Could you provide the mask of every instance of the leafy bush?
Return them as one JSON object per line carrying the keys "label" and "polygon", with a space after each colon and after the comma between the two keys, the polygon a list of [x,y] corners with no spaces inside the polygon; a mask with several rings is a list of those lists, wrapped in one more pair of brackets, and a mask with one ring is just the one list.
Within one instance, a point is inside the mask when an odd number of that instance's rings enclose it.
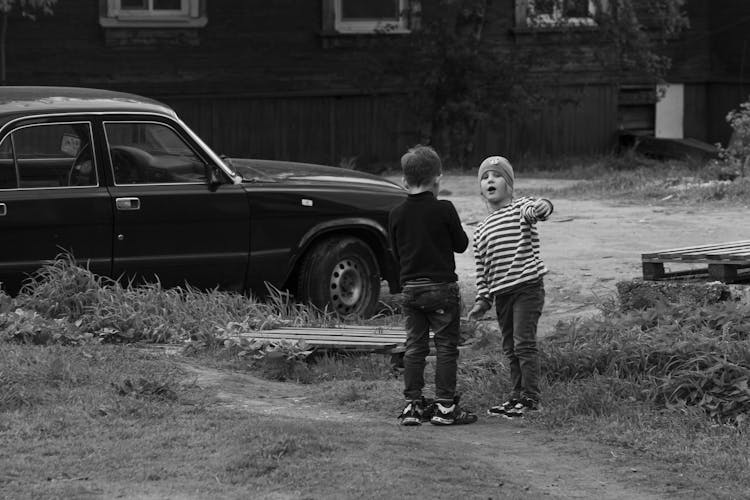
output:
{"label": "leafy bush", "polygon": [[50,319],[43,316],[34,311],[20,309],[10,312],[0,313],[0,340],[13,341],[40,345],[56,343],[63,344],[74,344],[91,340],[93,336],[83,332],[74,324],[64,319]]}
{"label": "leafy bush", "polygon": [[315,351],[303,341],[299,341],[255,339],[247,336],[240,336],[226,338],[223,345],[230,350],[235,356],[246,361],[249,367],[258,371],[268,378],[281,381],[290,380],[301,382],[310,382],[309,370],[304,361]]}

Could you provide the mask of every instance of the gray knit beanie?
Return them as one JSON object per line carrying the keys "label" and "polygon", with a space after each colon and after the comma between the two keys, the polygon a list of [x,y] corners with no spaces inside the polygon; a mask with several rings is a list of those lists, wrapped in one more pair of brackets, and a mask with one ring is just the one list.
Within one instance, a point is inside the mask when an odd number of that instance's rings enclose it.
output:
{"label": "gray knit beanie", "polygon": [[507,159],[501,156],[489,156],[480,164],[478,175],[478,179],[480,182],[484,174],[489,171],[494,171],[500,174],[506,182],[508,187],[512,192],[514,185],[514,174],[512,166]]}

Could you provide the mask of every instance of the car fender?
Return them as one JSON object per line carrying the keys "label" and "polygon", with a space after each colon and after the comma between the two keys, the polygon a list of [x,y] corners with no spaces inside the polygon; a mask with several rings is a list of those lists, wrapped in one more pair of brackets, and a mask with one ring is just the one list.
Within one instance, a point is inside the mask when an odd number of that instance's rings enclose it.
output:
{"label": "car fender", "polygon": [[389,244],[388,234],[386,228],[375,220],[363,217],[352,217],[323,222],[312,227],[305,233],[292,253],[290,260],[289,271],[284,281],[288,283],[298,270],[301,259],[314,243],[327,235],[339,232],[349,232],[351,236],[360,236],[371,248],[377,259],[382,278],[387,280],[392,289],[398,280],[398,271]]}

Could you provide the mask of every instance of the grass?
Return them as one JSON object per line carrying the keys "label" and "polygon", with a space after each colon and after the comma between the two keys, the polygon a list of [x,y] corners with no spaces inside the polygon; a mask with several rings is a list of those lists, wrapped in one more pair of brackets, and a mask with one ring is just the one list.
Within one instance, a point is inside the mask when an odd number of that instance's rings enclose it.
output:
{"label": "grass", "polygon": [[531,163],[525,171],[522,166],[516,173],[525,172],[530,177],[546,177],[572,179],[579,179],[583,182],[557,189],[536,193],[542,195],[553,193],[561,197],[604,198],[615,198],[633,201],[654,201],[676,203],[708,203],[725,202],[735,204],[746,204],[750,190],[750,178],[738,177],[728,180],[736,175],[718,162],[674,161],[659,162],[628,151],[625,155],[595,158],[571,163],[570,159],[562,160],[562,165]]}
{"label": "grass", "polygon": [[[392,418],[400,411],[401,380],[386,357],[378,355],[319,355],[300,345],[242,342],[236,333],[283,325],[332,326],[338,319],[294,303],[279,291],[264,303],[226,292],[124,286],[98,278],[64,256],[42,270],[16,299],[0,294],[0,487],[10,497],[152,494],[170,495],[175,484],[200,496],[240,497],[250,489],[262,495],[313,488],[316,495],[340,494],[331,481],[347,483],[346,478],[377,466],[380,458],[366,464],[353,450],[369,450],[374,457],[396,457],[404,447],[422,448],[418,439],[393,434]],[[622,308],[614,301],[602,303],[602,314],[558,325],[557,333],[541,342],[544,411],[527,425],[606,444],[743,492],[750,488],[749,448],[750,358],[747,335],[750,330],[750,305],[736,302],[692,303],[654,303],[637,310]],[[177,361],[182,359],[277,380],[304,383],[308,397],[379,419],[389,431],[354,422],[344,434],[337,423],[269,417],[217,405],[211,393],[198,387]],[[497,395],[508,393],[507,367],[493,327],[480,325],[476,343],[462,353],[458,384],[464,405],[477,410],[497,403]],[[640,171],[608,167],[614,174],[585,182],[589,194],[616,193],[626,198],[667,196],[650,188],[677,172],[648,175]],[[159,356],[126,344],[163,341],[183,346],[188,340],[191,347],[176,357]],[[346,492],[359,497],[381,486],[375,472]],[[405,473],[394,478],[389,491],[396,495],[415,480]],[[395,313],[371,321],[376,324],[400,324],[401,318]],[[736,192],[746,193],[747,184],[741,179]],[[434,367],[430,361],[425,378],[432,378]],[[321,481],[321,471],[334,480]]]}
{"label": "grass", "polygon": [[[422,480],[413,466],[416,460],[439,476],[455,481],[426,491],[454,496],[469,490],[487,497],[496,477],[462,450],[452,449],[438,442],[425,444],[426,437],[405,433],[389,419],[342,422],[323,418],[303,418],[277,413],[266,414],[215,404],[213,393],[196,386],[179,364],[180,358],[120,345],[38,346],[3,342],[0,357],[3,381],[0,387],[0,490],[2,498],[354,498],[395,498]],[[454,461],[434,461],[434,453],[447,454],[473,467],[456,468]],[[375,385],[350,389],[350,398],[355,400],[372,390]]]}
{"label": "grass", "polygon": [[332,437],[337,431],[333,425],[291,425],[274,418],[257,416],[249,420],[245,412],[225,409],[215,406],[200,389],[185,380],[185,374],[170,359],[119,346],[91,345],[72,347],[4,344],[0,354],[3,382],[0,386],[0,411],[3,416],[0,432],[2,446],[0,484],[5,498],[45,496],[76,497],[84,492],[97,493],[105,497],[132,491],[119,485],[146,483],[176,481],[187,484],[199,497],[234,495],[238,496],[249,487],[272,490],[273,477],[298,474],[298,481],[314,476],[315,462],[326,460],[339,446]]}

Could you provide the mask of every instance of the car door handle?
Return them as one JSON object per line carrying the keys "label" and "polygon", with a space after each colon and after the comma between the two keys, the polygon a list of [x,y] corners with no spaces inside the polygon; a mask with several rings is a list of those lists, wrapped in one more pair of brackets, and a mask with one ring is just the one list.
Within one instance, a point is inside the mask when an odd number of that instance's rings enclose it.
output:
{"label": "car door handle", "polygon": [[7,213],[7,207],[5,203],[0,203],[0,216],[5,216]]}
{"label": "car door handle", "polygon": [[136,210],[140,210],[140,202],[139,198],[131,197],[124,198],[116,198],[116,206],[117,210],[125,211]]}

